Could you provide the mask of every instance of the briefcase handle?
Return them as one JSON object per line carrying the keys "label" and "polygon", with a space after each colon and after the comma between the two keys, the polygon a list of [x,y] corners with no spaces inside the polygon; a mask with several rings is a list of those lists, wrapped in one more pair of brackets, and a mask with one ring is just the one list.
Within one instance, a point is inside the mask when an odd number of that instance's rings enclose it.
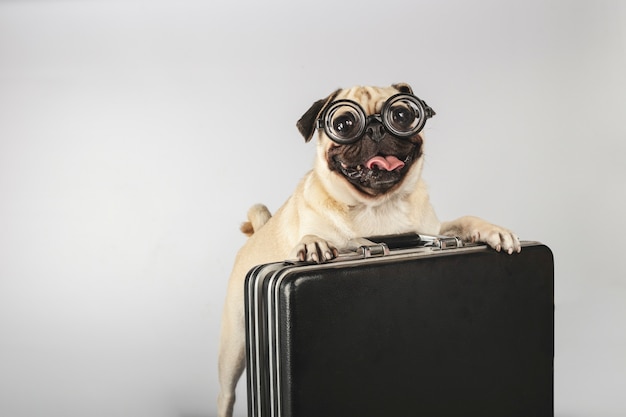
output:
{"label": "briefcase handle", "polygon": [[458,237],[427,235],[412,233],[405,233],[403,234],[376,236],[372,236],[365,238],[352,239],[348,245],[350,249],[359,253],[366,257],[389,255],[391,251],[405,249],[429,248],[436,250],[440,250],[464,247],[463,243]]}
{"label": "briefcase handle", "polygon": [[427,235],[414,233],[410,232],[410,233],[392,235],[372,236],[365,239],[375,243],[385,243],[390,250],[403,249],[426,247],[432,247],[442,249],[446,249],[462,247],[463,243],[460,239],[456,237],[436,235]]}

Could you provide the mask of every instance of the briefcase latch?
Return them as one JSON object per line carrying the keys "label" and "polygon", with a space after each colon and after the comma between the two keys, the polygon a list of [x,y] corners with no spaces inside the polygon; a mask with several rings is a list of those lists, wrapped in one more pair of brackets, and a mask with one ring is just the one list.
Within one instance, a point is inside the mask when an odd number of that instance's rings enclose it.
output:
{"label": "briefcase latch", "polygon": [[442,250],[447,249],[452,249],[462,247],[464,246],[462,240],[457,237],[445,236],[437,236],[423,235],[419,235],[419,237],[423,247],[429,247]]}
{"label": "briefcase latch", "polygon": [[350,240],[349,245],[349,249],[355,252],[359,255],[364,258],[368,258],[389,255],[390,251],[386,243],[382,242],[374,242],[368,239],[364,238],[358,238]]}

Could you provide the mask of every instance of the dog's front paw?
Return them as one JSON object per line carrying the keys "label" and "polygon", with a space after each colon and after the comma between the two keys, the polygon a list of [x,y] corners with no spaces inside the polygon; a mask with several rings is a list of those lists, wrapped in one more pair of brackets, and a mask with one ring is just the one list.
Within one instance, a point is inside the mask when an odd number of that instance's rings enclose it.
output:
{"label": "dog's front paw", "polygon": [[336,257],[338,253],[337,249],[331,244],[325,240],[315,235],[305,235],[300,241],[293,250],[291,257],[296,258],[301,261],[306,261],[320,263],[329,261]]}
{"label": "dog's front paw", "polygon": [[463,240],[469,240],[473,242],[482,242],[487,244],[499,252],[503,250],[510,254],[521,251],[521,244],[519,239],[514,233],[507,229],[490,223],[480,218],[471,216],[465,216],[456,220],[442,223],[440,230],[440,234],[450,236],[455,236],[459,237]]}
{"label": "dog's front paw", "polygon": [[482,242],[487,244],[499,252],[503,250],[509,254],[521,252],[521,246],[519,238],[511,231],[502,227],[487,223],[472,229],[470,235],[471,242]]}

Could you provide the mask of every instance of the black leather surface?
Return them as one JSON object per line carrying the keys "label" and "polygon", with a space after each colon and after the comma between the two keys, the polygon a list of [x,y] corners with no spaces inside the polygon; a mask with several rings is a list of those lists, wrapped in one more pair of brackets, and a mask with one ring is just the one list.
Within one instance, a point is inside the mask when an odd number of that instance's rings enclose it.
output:
{"label": "black leather surface", "polygon": [[280,287],[281,383],[283,416],[296,417],[368,416],[553,417],[553,329],[554,317],[552,252],[542,244],[525,247],[520,254],[506,255],[488,249],[466,252],[454,251],[402,261],[392,260],[381,262],[359,261],[340,268],[333,265],[322,266],[314,273],[291,273]]}

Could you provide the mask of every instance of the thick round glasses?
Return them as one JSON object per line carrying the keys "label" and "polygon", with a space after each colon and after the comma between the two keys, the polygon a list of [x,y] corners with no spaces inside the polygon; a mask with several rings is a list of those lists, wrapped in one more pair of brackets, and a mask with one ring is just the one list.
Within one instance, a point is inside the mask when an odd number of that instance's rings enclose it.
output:
{"label": "thick round glasses", "polygon": [[434,111],[423,101],[414,95],[401,93],[390,97],[384,104],[380,114],[366,115],[362,107],[357,103],[351,100],[338,100],[330,104],[317,122],[318,128],[323,128],[330,139],[339,144],[348,144],[355,143],[363,137],[367,130],[368,125],[374,120],[382,124],[389,133],[400,138],[408,138],[420,132],[423,128],[427,119],[435,115]]}

